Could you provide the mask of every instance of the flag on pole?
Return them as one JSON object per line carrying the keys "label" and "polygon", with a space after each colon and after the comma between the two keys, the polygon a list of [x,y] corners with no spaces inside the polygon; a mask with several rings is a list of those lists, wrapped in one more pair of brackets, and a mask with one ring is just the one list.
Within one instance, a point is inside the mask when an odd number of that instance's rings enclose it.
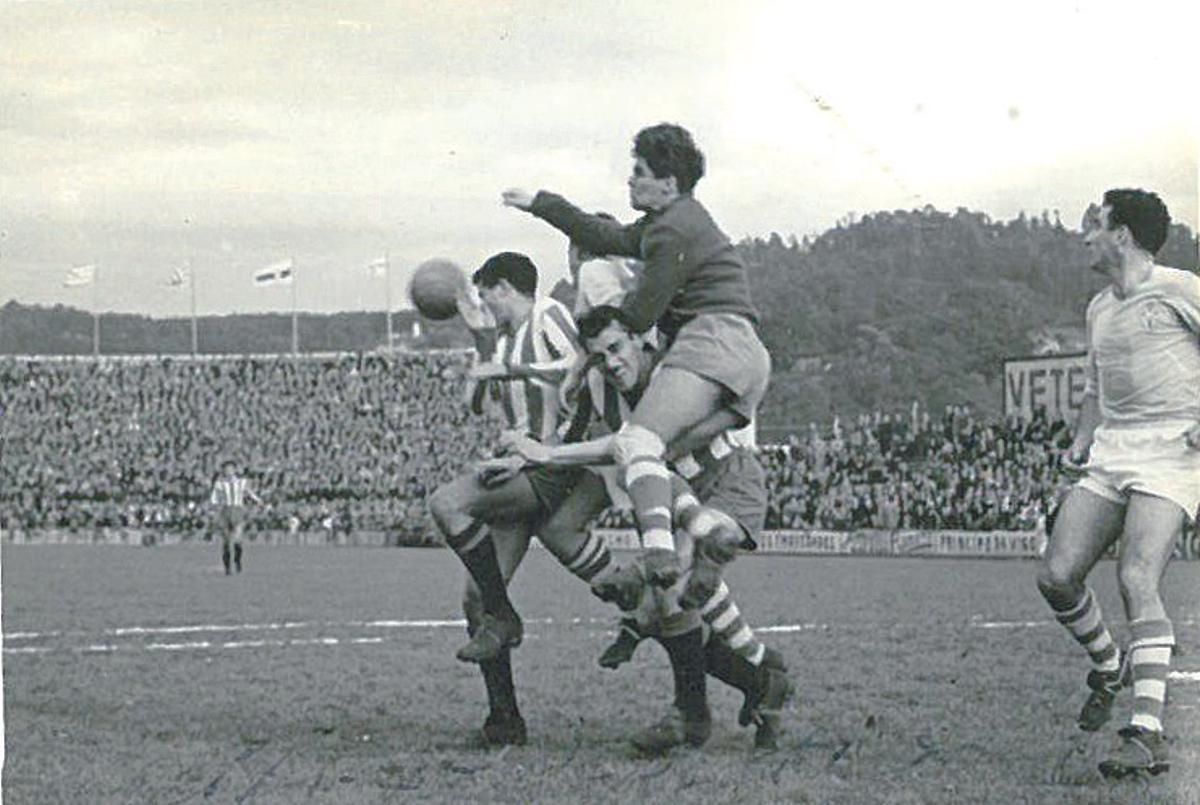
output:
{"label": "flag on pole", "polygon": [[379,257],[369,263],[367,267],[374,277],[383,277],[386,275],[388,262],[386,257]]}
{"label": "flag on pole", "polygon": [[95,280],[96,266],[92,264],[70,268],[64,278],[62,283],[64,287],[78,287],[92,284]]}
{"label": "flag on pole", "polygon": [[168,285],[174,288],[181,288],[188,284],[190,277],[190,270],[186,265],[175,269],[168,281]]}
{"label": "flag on pole", "polygon": [[293,261],[290,257],[272,264],[254,273],[253,281],[256,286],[263,286],[277,284],[291,284],[293,280]]}

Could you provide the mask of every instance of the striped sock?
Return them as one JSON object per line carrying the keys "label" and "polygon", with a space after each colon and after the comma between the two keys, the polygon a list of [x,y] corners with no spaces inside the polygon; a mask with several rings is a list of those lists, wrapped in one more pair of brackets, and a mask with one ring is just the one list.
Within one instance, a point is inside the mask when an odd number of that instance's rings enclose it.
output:
{"label": "striped sock", "polygon": [[1161,720],[1165,701],[1167,679],[1172,648],[1175,644],[1172,624],[1168,619],[1156,620],[1138,620],[1131,623],[1132,640],[1129,647],[1134,693],[1133,713],[1130,724],[1160,733],[1163,728]]}
{"label": "striped sock", "polygon": [[484,611],[489,614],[503,616],[515,616],[515,611],[507,595],[506,584],[499,566],[494,544],[487,526],[482,520],[474,520],[463,532],[446,538],[446,542],[456,553],[479,588]]}
{"label": "striped sock", "polygon": [[722,581],[714,594],[700,609],[701,618],[709,625],[715,637],[724,641],[741,657],[757,667],[762,661],[766,648],[743,618],[725,582]]}
{"label": "striped sock", "polygon": [[625,487],[634,508],[635,517],[642,536],[643,548],[675,551],[672,532],[670,472],[660,456],[644,453],[632,457],[625,471]]}
{"label": "striped sock", "polygon": [[612,556],[607,544],[594,531],[589,533],[582,547],[573,557],[563,561],[564,566],[573,574],[586,583],[590,583],[597,574],[611,564]]}
{"label": "striped sock", "polygon": [[1102,613],[1091,588],[1087,588],[1081,600],[1065,610],[1055,610],[1056,619],[1067,628],[1075,639],[1088,653],[1096,670],[1113,672],[1119,670],[1120,663],[1118,647],[1103,622]]}

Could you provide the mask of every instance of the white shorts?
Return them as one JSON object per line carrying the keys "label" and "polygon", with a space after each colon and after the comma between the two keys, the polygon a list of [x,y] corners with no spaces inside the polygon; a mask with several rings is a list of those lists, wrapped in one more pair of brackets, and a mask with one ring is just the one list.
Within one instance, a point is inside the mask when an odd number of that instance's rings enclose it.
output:
{"label": "white shorts", "polygon": [[1173,501],[1183,509],[1190,522],[1195,522],[1200,504],[1200,450],[1189,448],[1184,437],[1190,423],[1174,423],[1138,428],[1096,428],[1085,476],[1077,485],[1121,505],[1127,504],[1130,492],[1146,493]]}

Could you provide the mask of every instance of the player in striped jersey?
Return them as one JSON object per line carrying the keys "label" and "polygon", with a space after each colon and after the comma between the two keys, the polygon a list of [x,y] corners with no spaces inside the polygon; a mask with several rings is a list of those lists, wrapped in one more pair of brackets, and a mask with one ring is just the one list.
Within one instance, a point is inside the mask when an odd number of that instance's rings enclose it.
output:
{"label": "player in striped jersey", "polygon": [[[1060,505],[1038,579],[1039,589],[1057,617],[1089,655],[1093,665],[1086,682],[1091,691],[1077,721],[1083,730],[1098,731],[1109,719],[1117,693],[1131,678],[1134,698],[1132,719],[1120,732],[1122,747],[1099,765],[1102,774],[1112,777],[1168,771],[1169,763],[1162,722],[1174,631],[1159,592],[1160,581],[1186,519],[1195,519],[1200,496],[1200,276],[1156,264],[1154,257],[1166,241],[1170,219],[1166,207],[1154,193],[1125,189],[1105,192],[1102,205],[1092,205],[1083,219],[1084,242],[1093,258],[1093,267],[1113,281],[1090,302],[1086,315],[1088,356],[1084,399],[1068,459],[1083,475]],[[1097,561],[1116,540],[1123,539],[1116,572],[1132,639],[1123,653],[1104,622],[1097,599],[1085,580]]]}
{"label": "player in striped jersey", "polygon": [[214,525],[216,530],[220,533],[222,542],[222,559],[226,575],[231,575],[231,543],[233,548],[232,562],[239,574],[242,570],[243,558],[242,536],[244,527],[246,499],[250,499],[261,506],[262,501],[252,490],[247,479],[238,475],[235,463],[228,460],[222,463],[221,474],[215,479],[210,496],[210,503],[215,509]]}
{"label": "player in striped jersey", "polygon": [[[702,743],[708,729],[702,682],[704,670],[744,692],[747,700],[738,719],[742,724],[757,722],[756,747],[772,748],[776,745],[781,707],[792,689],[780,656],[759,641],[741,615],[720,574],[720,565],[730,560],[734,546],[750,546],[766,515],[765,474],[752,451],[747,429],[728,431],[731,422],[723,416],[668,448],[675,469],[689,478],[695,490],[677,479],[675,499],[678,550],[693,572],[665,594],[642,594],[652,590],[639,575],[634,599],[623,596],[628,585],[618,585],[621,608],[637,610],[637,618],[624,620],[618,638],[601,659],[602,666],[615,667],[628,659],[639,641],[653,635],[666,647],[675,672],[678,712],[634,738],[640,749],[657,752],[683,742]],[[571,419],[564,424],[565,444],[553,447],[526,440],[513,446],[534,466],[578,466],[612,461],[608,443],[650,381],[658,356],[652,347],[636,334],[620,309],[601,305],[580,319],[580,333],[591,356],[604,364],[588,371]],[[688,642],[702,645],[703,662],[698,683],[688,667]],[[613,497],[623,497],[614,482],[608,486]],[[712,634],[704,645],[701,620]],[[682,610],[671,598],[681,596],[686,608]],[[607,599],[606,580],[596,585]],[[587,442],[576,443],[586,434],[596,437]]]}
{"label": "player in striped jersey", "polygon": [[[471,640],[456,653],[460,660],[479,663],[489,697],[489,712],[483,731],[485,741],[495,744],[525,743],[526,728],[517,705],[509,651],[522,640],[522,623],[506,593],[506,586],[526,552],[531,534],[540,533],[549,517],[562,524],[545,530],[565,536],[561,541],[543,537],[544,544],[575,575],[587,582],[611,563],[608,548],[585,550],[583,526],[604,494],[603,483],[579,469],[518,471],[481,478],[472,471],[437,489],[428,500],[433,519],[471,575],[463,601]],[[551,438],[558,427],[558,384],[578,355],[575,326],[564,306],[552,299],[536,299],[537,269],[526,256],[505,251],[488,259],[472,278],[481,300],[474,302],[468,292],[459,297],[459,307],[465,321],[477,335],[486,323],[485,310],[492,315],[501,333],[493,349],[480,337],[476,340],[488,360],[471,369],[472,377],[479,381],[474,400],[476,406],[490,399],[500,406],[510,431],[531,438]],[[563,505],[570,495],[575,504]]]}

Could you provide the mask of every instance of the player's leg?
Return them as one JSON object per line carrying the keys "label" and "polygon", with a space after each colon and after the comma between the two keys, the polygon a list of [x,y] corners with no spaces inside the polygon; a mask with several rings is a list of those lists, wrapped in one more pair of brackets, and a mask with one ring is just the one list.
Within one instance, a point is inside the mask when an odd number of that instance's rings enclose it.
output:
{"label": "player's leg", "polygon": [[539,495],[545,505],[552,508],[552,513],[536,527],[537,536],[545,546],[568,571],[588,585],[612,564],[612,555],[605,541],[587,527],[609,505],[609,497],[603,479],[598,475],[589,471],[583,471],[571,476],[569,491],[563,486],[547,489],[545,473],[531,473],[533,486],[542,490]]}
{"label": "player's leg", "polygon": [[710,633],[705,649],[706,669],[709,674],[742,692],[744,696],[743,706],[739,712],[738,721],[742,727],[752,723],[756,725],[755,747],[761,749],[777,749],[781,726],[783,709],[795,690],[778,653],[771,652],[756,666],[732,649],[726,641],[717,638]]}
{"label": "player's leg", "polygon": [[240,518],[235,521],[233,528],[233,559],[235,568],[237,573],[242,572],[243,550],[243,541],[244,523]]}
{"label": "player's leg", "polygon": [[[491,745],[525,744],[527,736],[526,726],[519,710],[513,676],[510,647],[499,650],[494,657],[478,662],[488,696],[489,712],[482,729],[484,743]],[[506,584],[510,582],[526,552],[529,544],[528,529],[524,523],[495,526],[493,537],[498,563]],[[468,575],[463,600],[463,610],[467,620],[468,634],[474,638],[486,617],[479,588]]]}
{"label": "player's leg", "polygon": [[1097,730],[1110,719],[1112,705],[1121,686],[1121,660],[1119,649],[1105,623],[1097,599],[1085,580],[1092,567],[1120,535],[1125,513],[1124,503],[1082,486],[1077,486],[1068,493],[1061,506],[1037,578],[1039,590],[1060,622],[1089,654],[1093,667],[1087,678],[1090,694],[1078,718],[1080,728],[1089,731]]}
{"label": "player's leg", "polygon": [[1134,697],[1132,718],[1127,726],[1119,732],[1124,740],[1120,750],[1101,764],[1101,771],[1107,776],[1119,777],[1143,771],[1155,774],[1169,770],[1169,764],[1162,722],[1171,652],[1175,642],[1173,628],[1160,596],[1160,581],[1184,526],[1185,512],[1173,500],[1133,491],[1130,496],[1124,527],[1124,541],[1118,567],[1118,582],[1131,628],[1131,640],[1128,650]]}
{"label": "player's leg", "polygon": [[[674,680],[674,701],[666,717],[634,735],[631,741],[637,749],[648,754],[659,754],[677,746],[685,745],[696,747],[703,745],[711,735],[711,713],[707,703],[706,671],[703,627],[694,611],[680,610],[675,606],[673,612],[660,619],[658,640],[667,652]],[[655,591],[655,597],[669,595],[668,591]],[[671,602],[664,601],[662,608],[669,610]]]}
{"label": "player's leg", "polygon": [[719,408],[729,392],[720,384],[687,370],[673,367],[662,367],[655,374],[626,425],[619,431],[614,440],[614,457],[621,473],[621,480],[633,504],[634,514],[641,534],[647,568],[653,582],[661,586],[671,585],[681,572],[673,550],[671,506],[671,476],[664,459],[666,445]]}
{"label": "player's leg", "polygon": [[231,541],[229,532],[223,528],[221,532],[222,553],[221,553],[225,574],[228,575],[232,574],[231,565]]}
{"label": "player's leg", "polygon": [[429,506],[434,520],[449,546],[455,551],[478,587],[482,609],[486,616],[475,631],[472,642],[459,651],[460,660],[473,661],[493,657],[500,648],[519,645],[523,632],[521,621],[508,597],[491,532],[490,521],[523,522],[538,513],[540,504],[527,478],[518,475],[493,488],[486,487],[472,474],[466,474],[436,490],[430,497]]}

